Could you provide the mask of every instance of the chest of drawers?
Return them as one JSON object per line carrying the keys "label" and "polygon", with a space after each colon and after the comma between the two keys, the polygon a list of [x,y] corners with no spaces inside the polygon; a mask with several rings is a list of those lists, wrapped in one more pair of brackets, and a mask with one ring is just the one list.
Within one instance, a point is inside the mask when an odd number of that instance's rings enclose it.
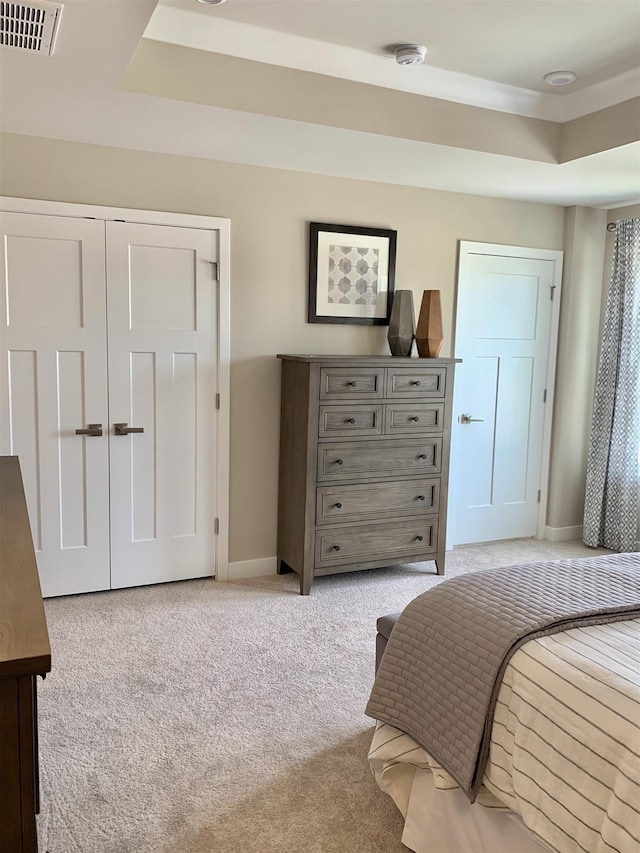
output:
{"label": "chest of drawers", "polygon": [[278,571],[294,570],[300,577],[301,594],[308,594],[315,576],[415,561],[435,560],[438,574],[444,574],[447,491],[451,414],[455,360],[392,357],[280,355],[282,372],[278,529]]}

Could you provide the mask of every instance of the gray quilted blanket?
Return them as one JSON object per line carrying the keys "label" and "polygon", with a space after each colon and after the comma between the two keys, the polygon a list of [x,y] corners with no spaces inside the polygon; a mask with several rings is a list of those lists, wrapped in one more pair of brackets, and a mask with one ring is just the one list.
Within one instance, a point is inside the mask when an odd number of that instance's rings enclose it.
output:
{"label": "gray quilted blanket", "polygon": [[477,572],[443,582],[417,597],[405,608],[393,630],[380,665],[366,711],[367,715],[406,732],[451,774],[473,803],[483,776],[488,753],[494,707],[505,667],[514,651],[529,639],[580,626],[640,617],[640,554],[618,554],[591,558],[525,564]]}

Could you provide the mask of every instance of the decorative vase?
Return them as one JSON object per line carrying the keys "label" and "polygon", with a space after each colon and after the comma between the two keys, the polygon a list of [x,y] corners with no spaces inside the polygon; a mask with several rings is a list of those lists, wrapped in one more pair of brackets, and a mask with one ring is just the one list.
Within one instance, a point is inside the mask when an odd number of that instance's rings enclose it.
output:
{"label": "decorative vase", "polygon": [[414,317],[413,294],[411,290],[396,290],[394,294],[388,332],[388,341],[392,356],[410,356],[414,337],[415,321]]}
{"label": "decorative vase", "polygon": [[423,294],[416,332],[416,344],[419,357],[428,358],[434,358],[438,356],[443,344],[443,334],[440,290],[425,290]]}

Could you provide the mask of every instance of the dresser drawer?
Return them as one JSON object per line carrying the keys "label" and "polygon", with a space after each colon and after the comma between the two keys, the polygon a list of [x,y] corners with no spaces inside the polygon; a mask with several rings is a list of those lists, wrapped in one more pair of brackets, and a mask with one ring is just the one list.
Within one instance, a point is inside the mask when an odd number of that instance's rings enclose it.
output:
{"label": "dresser drawer", "polygon": [[426,436],[420,439],[363,441],[348,443],[320,444],[318,448],[318,481],[340,481],[338,480],[390,477],[396,478],[407,475],[427,475],[440,473],[442,438]]}
{"label": "dresser drawer", "polygon": [[356,400],[364,398],[381,398],[384,393],[384,369],[366,368],[320,368],[320,400]]}
{"label": "dresser drawer", "polygon": [[433,367],[409,369],[399,367],[397,368],[388,368],[386,372],[386,397],[393,399],[443,398],[445,394],[446,376],[446,368]]}
{"label": "dresser drawer", "polygon": [[365,405],[359,406],[344,405],[340,406],[319,406],[319,436],[323,437],[352,435],[356,436],[377,435],[382,433],[383,413],[383,407]]}
{"label": "dresser drawer", "polygon": [[324,486],[317,488],[316,513],[316,524],[323,524],[372,520],[377,517],[384,519],[395,516],[406,516],[421,515],[438,512],[439,504],[440,479],[416,478],[395,482]]}
{"label": "dresser drawer", "polygon": [[403,404],[386,404],[384,415],[384,434],[405,434],[431,432],[442,432],[443,426],[444,403],[435,403],[423,404],[411,403]]}
{"label": "dresser drawer", "polygon": [[437,545],[437,517],[422,517],[414,520],[329,528],[320,528],[316,531],[315,560],[315,568],[333,565],[371,561],[380,559],[390,565],[399,560],[418,556],[425,557],[428,553],[435,552]]}

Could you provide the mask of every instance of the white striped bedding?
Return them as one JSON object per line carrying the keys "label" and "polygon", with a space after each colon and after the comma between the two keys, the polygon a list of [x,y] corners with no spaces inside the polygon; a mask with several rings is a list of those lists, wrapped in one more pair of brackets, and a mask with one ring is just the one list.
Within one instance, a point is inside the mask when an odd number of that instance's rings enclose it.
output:
{"label": "white striped bedding", "polygon": [[[506,670],[495,713],[489,760],[478,802],[490,807],[507,807],[520,816],[527,829],[547,847],[559,853],[636,853],[640,850],[640,619],[570,630],[528,642],[513,655]],[[391,795],[405,814],[414,767],[432,767],[437,789],[457,787],[455,781],[432,761],[425,751],[407,736],[388,726],[378,726],[370,750],[370,762],[380,786]]]}

